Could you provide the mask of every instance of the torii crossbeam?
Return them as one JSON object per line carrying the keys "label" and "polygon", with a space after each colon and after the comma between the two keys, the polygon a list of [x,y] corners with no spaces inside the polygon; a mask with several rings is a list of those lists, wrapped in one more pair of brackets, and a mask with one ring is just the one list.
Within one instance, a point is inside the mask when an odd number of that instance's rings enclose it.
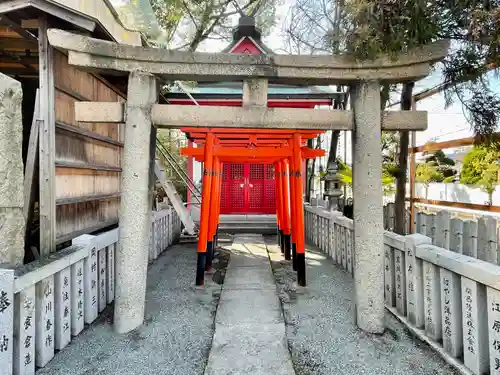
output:
{"label": "torii crossbeam", "polygon": [[220,129],[180,128],[187,136],[203,148],[181,148],[182,155],[195,157],[197,161],[204,162],[202,186],[202,201],[197,258],[196,285],[204,285],[204,272],[211,270],[220,212],[220,197],[222,177],[222,162],[233,162],[273,163],[275,167],[276,185],[277,219],[280,246],[286,260],[292,259],[293,268],[297,273],[297,282],[301,287],[306,285],[305,251],[302,172],[302,160],[322,156],[326,153],[323,150],[304,148],[304,140],[315,137],[323,131],[314,131],[286,130],[265,132],[260,129],[246,129],[232,132]]}

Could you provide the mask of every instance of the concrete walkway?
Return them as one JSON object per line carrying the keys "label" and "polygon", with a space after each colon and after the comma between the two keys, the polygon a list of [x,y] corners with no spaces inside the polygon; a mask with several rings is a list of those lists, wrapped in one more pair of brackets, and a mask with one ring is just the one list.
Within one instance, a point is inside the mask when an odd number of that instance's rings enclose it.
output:
{"label": "concrete walkway", "polygon": [[216,315],[215,333],[205,375],[241,375],[245,374],[260,375],[295,375],[287,344],[284,320],[264,239],[261,235],[239,235],[235,239],[231,249],[231,255]]}

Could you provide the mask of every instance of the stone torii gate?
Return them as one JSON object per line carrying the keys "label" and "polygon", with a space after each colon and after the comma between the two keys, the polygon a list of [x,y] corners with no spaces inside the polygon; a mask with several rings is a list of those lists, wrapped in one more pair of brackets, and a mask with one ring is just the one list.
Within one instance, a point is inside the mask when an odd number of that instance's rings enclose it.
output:
{"label": "stone torii gate", "polygon": [[[49,41],[54,47],[67,51],[69,63],[85,69],[120,73],[128,76],[128,101],[125,105],[118,103],[76,103],[76,120],[84,122],[125,122],[125,143],[123,156],[122,193],[120,212],[120,247],[116,254],[115,331],[127,332],[143,324],[145,299],[149,217],[148,185],[150,170],[150,136],[152,127],[179,128],[183,127],[256,129],[348,130],[353,132],[354,227],[354,268],[356,313],[357,325],[367,332],[380,333],[384,332],[384,302],[382,182],[382,158],[380,150],[381,131],[409,130],[424,130],[427,126],[427,113],[415,111],[380,112],[380,82],[396,83],[420,79],[428,75],[431,65],[445,57],[449,46],[448,41],[441,41],[410,51],[396,59],[385,57],[362,63],[345,56],[239,55],[183,52],[121,45],[57,30],[49,30]],[[197,107],[156,104],[158,80],[213,81],[244,81],[244,95],[248,98],[243,107]],[[284,84],[325,85],[335,84],[350,85],[353,111],[268,108],[262,104],[267,94],[267,81]]]}

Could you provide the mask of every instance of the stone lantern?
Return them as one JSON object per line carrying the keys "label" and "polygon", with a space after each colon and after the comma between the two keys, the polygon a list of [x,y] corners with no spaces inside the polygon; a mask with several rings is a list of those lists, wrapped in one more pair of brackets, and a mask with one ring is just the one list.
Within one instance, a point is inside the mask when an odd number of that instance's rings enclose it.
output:
{"label": "stone lantern", "polygon": [[328,197],[329,205],[329,210],[332,211],[339,210],[339,199],[342,195],[341,186],[341,181],[340,177],[338,173],[338,163],[334,160],[328,162],[327,169],[325,176],[322,178],[324,182],[324,196]]}

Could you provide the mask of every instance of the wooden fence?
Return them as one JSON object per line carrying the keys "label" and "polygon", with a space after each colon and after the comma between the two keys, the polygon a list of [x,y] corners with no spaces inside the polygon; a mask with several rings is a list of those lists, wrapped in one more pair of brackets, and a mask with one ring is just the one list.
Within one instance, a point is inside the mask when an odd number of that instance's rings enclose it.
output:
{"label": "wooden fence", "polygon": [[[500,266],[469,256],[475,251],[487,260],[496,259],[497,250],[496,243],[487,239],[495,232],[486,219],[477,224],[479,237],[484,233],[484,237],[475,244],[469,231],[470,224],[465,225],[460,244],[451,240],[453,231],[447,230],[445,214],[430,219],[423,213],[418,220],[417,227],[423,228],[434,237],[420,234],[401,236],[386,230],[384,237],[384,248],[385,262],[384,271],[385,285],[384,292],[386,308],[418,336],[425,341],[448,362],[464,374],[500,374]],[[305,206],[306,239],[330,257],[333,262],[352,274],[354,261],[354,244],[353,221],[338,213],[329,212],[320,207]],[[448,244],[462,251],[451,251],[444,247]],[[428,221],[437,223],[435,231]]]}
{"label": "wooden fence", "polygon": [[[119,238],[117,228],[95,236],[86,234],[74,239],[72,246],[51,255],[42,261],[36,261],[14,270],[0,269],[0,361],[1,365],[0,374],[34,374],[36,368],[45,366],[54,356],[56,351],[64,349],[70,342],[73,337],[81,333],[85,324],[91,324],[107,306],[114,301],[115,289],[115,251]],[[149,258],[151,262],[170,245],[178,241],[180,237],[181,227],[179,218],[173,209],[169,208],[153,213]]]}

